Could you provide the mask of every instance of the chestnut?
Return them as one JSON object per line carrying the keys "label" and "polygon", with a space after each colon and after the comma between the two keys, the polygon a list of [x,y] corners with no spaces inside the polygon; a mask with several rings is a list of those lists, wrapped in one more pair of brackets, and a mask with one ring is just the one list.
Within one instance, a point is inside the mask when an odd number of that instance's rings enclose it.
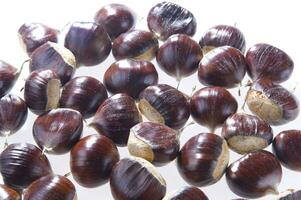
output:
{"label": "chestnut", "polygon": [[103,6],[99,11],[98,10],[94,17],[94,21],[99,24],[102,24],[104,28],[110,37],[112,41],[116,38],[121,34],[126,32],[133,28],[135,25],[135,18],[134,14],[131,9],[126,6],[122,4],[121,4],[114,3]]}
{"label": "chestnut", "polygon": [[21,198],[19,194],[19,193],[7,186],[2,184],[0,184],[0,199],[3,200],[21,200]]}
{"label": "chestnut", "polygon": [[110,185],[112,194],[115,200],[141,199],[146,200],[161,200],[165,196],[166,190],[166,184],[164,178],[159,174],[157,170],[152,164],[145,160],[141,158],[135,157],[125,158],[119,161],[114,167],[111,174],[110,181]]}
{"label": "chestnut", "polygon": [[265,121],[255,116],[244,113],[236,113],[227,118],[222,127],[222,131],[221,133],[223,137],[227,142],[229,147],[237,153],[242,154],[253,152],[262,149],[266,148],[268,145],[272,143],[273,137],[273,131],[269,124]]}
{"label": "chestnut", "polygon": [[138,97],[140,92],[147,87],[158,83],[158,74],[154,65],[150,62],[146,61],[142,61],[130,59],[124,59],[113,63],[107,70],[104,75],[104,79],[103,81],[108,91],[114,94],[119,93],[125,93],[134,98]]}
{"label": "chestnut", "polygon": [[169,75],[175,77],[179,82],[183,77],[187,77],[197,71],[199,62],[200,62],[203,56],[202,51],[198,43],[188,36],[183,34],[177,34],[172,36],[160,47],[156,57],[159,66],[163,71]]}
{"label": "chestnut", "polygon": [[33,137],[36,142],[40,148],[44,151],[48,153],[55,154],[63,154],[69,152],[72,147],[78,142],[82,134],[83,126],[83,122],[82,115],[77,111],[71,109],[61,108],[53,109],[44,113],[38,117],[35,121],[33,125]]}
{"label": "chestnut", "polygon": [[159,45],[158,41],[154,34],[150,32],[141,30],[132,30],[122,34],[119,36],[113,41],[112,50],[113,55],[117,61],[118,60],[128,58],[132,58],[138,60],[147,60],[149,61],[153,59],[158,51]]}
{"label": "chestnut", "polygon": [[147,18],[147,22],[149,30],[153,32],[158,38],[162,40],[166,40],[170,36],[174,34],[185,34],[190,36],[194,35],[196,31],[197,23],[195,18],[193,14],[188,10],[174,3],[170,2],[161,2],[152,7],[148,14]]}
{"label": "chestnut", "polygon": [[301,131],[299,130],[288,130],[280,132],[275,138],[274,137],[272,148],[273,146],[273,151],[277,158],[281,163],[284,166],[292,170],[301,171]]}
{"label": "chestnut", "polygon": [[209,86],[218,86],[230,88],[234,87],[240,84],[245,75],[247,66],[244,56],[238,49],[228,46],[224,46],[222,47],[218,47],[204,55],[202,59],[199,64],[198,71],[198,78],[200,82],[204,85]]}
{"label": "chestnut", "polygon": [[271,81],[267,79],[261,79],[254,82],[246,97],[246,102],[248,106],[251,111],[262,119],[267,121],[270,125],[281,125],[287,123],[296,119],[299,113],[300,108],[299,107],[299,103],[298,99],[294,95],[294,94],[287,90],[283,87],[281,85],[275,84]]}
{"label": "chestnut", "polygon": [[195,92],[191,98],[190,102],[190,106],[191,114],[194,120],[199,124],[207,127],[213,132],[217,127],[221,126],[228,117],[236,112],[238,106],[237,102],[233,96],[225,89],[221,87],[205,87]]}
{"label": "chestnut", "polygon": [[58,76],[59,77],[62,84],[63,85],[69,81],[72,77],[75,72],[76,62],[75,58],[71,51],[60,45],[52,42],[46,42],[46,43],[37,48],[32,54],[31,53],[30,59],[31,57],[29,66],[30,72],[32,72],[36,70],[49,69],[54,71]]}
{"label": "chestnut", "polygon": [[26,80],[24,88],[24,98],[27,105],[31,110],[33,112],[36,114],[41,114],[46,111],[57,107],[59,102],[60,90],[61,83],[58,76],[51,70],[36,70],[38,71],[33,71]]}
{"label": "chestnut", "polygon": [[282,170],[281,166],[279,162],[273,154],[269,152],[264,150],[259,151],[246,154],[241,158],[236,161],[229,166],[226,171],[226,180],[228,185],[232,192],[239,196],[246,198],[259,198],[272,193],[277,193],[277,187],[281,180],[282,176]]}
{"label": "chestnut", "polygon": [[61,107],[74,109],[78,111],[82,114],[84,118],[88,118],[94,115],[98,108],[104,101],[108,96],[106,89],[102,83],[96,79],[92,77],[88,76],[79,76],[81,77],[76,77],[71,80],[63,87],[59,103]]}
{"label": "chestnut", "polygon": [[75,22],[71,24],[71,25],[65,37],[65,47],[72,51],[76,58],[77,64],[79,66],[92,66],[100,63],[106,59],[110,53],[111,49],[111,41],[108,35],[103,26],[96,23],[90,22]]}
{"label": "chestnut", "polygon": [[249,75],[253,80],[262,79],[267,79],[273,81],[271,82],[280,83],[286,81],[291,75],[293,71],[294,65],[293,60],[285,52],[278,48],[268,44],[263,43],[259,43],[251,47],[247,52],[246,57],[246,61],[248,65],[247,71]]}
{"label": "chestnut", "polygon": [[8,94],[14,85],[19,76],[20,72],[16,68],[9,64],[1,60],[0,61],[0,98]]}
{"label": "chestnut", "polygon": [[131,97],[123,93],[118,94],[114,95],[104,101],[98,109],[90,125],[92,127],[99,133],[104,135],[110,138],[113,142],[119,146],[125,146],[128,140],[130,129],[135,125],[141,121],[140,115],[135,103],[135,100]]}
{"label": "chestnut", "polygon": [[230,46],[235,48],[239,50],[243,53],[245,52],[246,47],[246,43],[245,38],[242,32],[236,27],[228,25],[217,25],[213,27],[212,27],[206,31],[200,40],[199,43],[204,53],[204,54],[217,47],[226,46]]}
{"label": "chestnut", "polygon": [[182,93],[178,90],[168,85],[164,84],[159,84],[157,85],[149,86],[142,91],[139,96],[139,101],[138,106],[141,113],[150,121],[164,124],[174,129],[179,129],[183,127],[186,123],[190,116],[189,103],[188,98]]}
{"label": "chestnut", "polygon": [[63,176],[57,175],[49,175],[40,178],[34,182],[24,191],[23,196],[23,200],[49,200],[47,199],[56,200],[76,200],[77,198],[75,186],[73,184],[69,179]]}
{"label": "chestnut", "polygon": [[165,196],[162,200],[209,200],[208,198],[199,188],[191,186],[185,186],[180,189],[173,192]]}
{"label": "chestnut", "polygon": [[296,191],[294,190],[289,190],[287,191],[280,195],[281,196],[276,199],[278,200],[297,200],[301,199],[301,190]]}
{"label": "chestnut", "polygon": [[180,174],[184,180],[190,184],[198,187],[207,186],[215,183],[220,180],[220,179],[224,173],[229,161],[229,151],[227,143],[224,139],[219,136],[212,133],[200,133],[187,141],[182,148],[177,158],[177,168]]}
{"label": "chestnut", "polygon": [[58,42],[58,35],[59,31],[55,29],[41,23],[25,23],[19,28],[18,33],[19,38],[21,45],[24,49],[25,52],[30,56],[34,50],[48,41],[56,43]]}
{"label": "chestnut", "polygon": [[6,147],[3,151],[0,156],[0,170],[3,180],[6,185],[18,190],[24,189],[30,185],[34,181],[41,177],[53,173],[49,162],[47,158],[40,149],[35,146],[31,144],[25,143],[14,143],[16,144],[11,144]]}
{"label": "chestnut", "polygon": [[84,187],[90,188],[99,186],[104,184],[108,182],[113,167],[119,160],[119,154],[118,150],[116,146],[110,139],[105,136],[101,135],[91,135],[83,138],[72,148],[70,156],[70,162],[71,172],[73,177],[77,183]]}
{"label": "chestnut", "polygon": [[128,143],[128,149],[130,154],[134,156],[143,158],[148,161],[156,165],[161,166],[168,163],[172,161],[177,157],[180,147],[180,143],[179,139],[180,133],[162,124],[151,122],[142,122],[131,128]]}

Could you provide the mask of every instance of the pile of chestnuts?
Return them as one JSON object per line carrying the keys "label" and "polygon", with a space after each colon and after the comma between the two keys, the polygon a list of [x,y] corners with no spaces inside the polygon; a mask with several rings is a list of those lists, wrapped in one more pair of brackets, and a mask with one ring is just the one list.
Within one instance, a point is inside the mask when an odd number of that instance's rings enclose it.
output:
{"label": "pile of chestnuts", "polygon": [[[228,25],[217,25],[207,30],[197,43],[193,38],[197,29],[197,19],[189,10],[172,2],[161,2],[153,6],[149,11],[147,17],[148,30],[136,29],[136,14],[127,6],[120,4],[107,4],[95,13],[93,21],[76,21],[64,26],[65,32],[41,23],[28,23],[21,25],[18,31],[20,42],[28,58],[28,74],[22,91],[23,97],[10,93],[18,79],[24,65],[19,69],[0,59],[0,132],[1,142],[4,146],[0,154],[0,171],[3,182],[0,186],[0,200],[77,200],[76,183],[78,187],[93,188],[109,184],[112,196],[116,200],[208,200],[209,198],[201,189],[216,183],[224,176],[228,186],[233,193],[241,198],[256,199],[272,193],[279,200],[301,200],[301,192],[293,185],[281,196],[277,187],[285,176],[282,167],[301,172],[301,129],[284,130],[278,134],[273,132],[273,127],[286,124],[296,119],[300,111],[299,101],[293,92],[280,85],[291,77],[294,67],[294,62],[286,52],[270,44],[258,43],[247,49],[244,35],[237,27]],[[172,165],[173,160],[179,174],[187,184],[175,191],[170,191],[163,174],[159,172],[158,167]],[[35,117],[32,127],[32,134],[35,144],[25,143],[9,143],[10,134],[18,134],[27,121],[28,111]],[[74,76],[79,68],[100,65],[111,53],[115,60],[106,70],[104,74],[98,75],[102,80],[87,76]],[[65,174],[57,174],[47,156],[57,156],[69,153],[69,164],[70,171]],[[189,91],[179,91],[179,84],[182,79],[196,73],[201,86],[189,96]],[[193,122],[208,129],[208,131],[193,134],[186,143],[181,145],[181,133]],[[244,101],[244,105],[240,105],[229,89],[241,87],[249,87],[245,97],[240,96]],[[178,85],[174,87],[166,84],[160,79],[159,68],[161,73],[165,73],[174,78]],[[85,135],[84,126],[95,129],[96,134]],[[120,147],[126,147],[129,157],[121,157]],[[230,159],[231,150],[241,157],[234,162]],[[247,74],[250,80],[247,85],[242,85]],[[266,150],[271,144],[272,152]],[[245,110],[245,103],[249,109]]]}

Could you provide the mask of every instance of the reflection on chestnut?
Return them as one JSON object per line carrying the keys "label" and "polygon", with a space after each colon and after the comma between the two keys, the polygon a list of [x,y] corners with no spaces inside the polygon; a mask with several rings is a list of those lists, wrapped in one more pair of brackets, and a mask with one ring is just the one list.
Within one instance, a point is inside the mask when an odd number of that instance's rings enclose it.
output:
{"label": "reflection on chestnut", "polygon": [[208,198],[199,188],[191,186],[185,186],[187,187],[182,187],[182,188],[171,193],[166,195],[163,199],[164,200],[209,200]]}
{"label": "reflection on chestnut", "polygon": [[0,199],[3,200],[21,200],[21,198],[19,194],[19,193],[7,186],[2,184],[0,184]]}
{"label": "reflection on chestnut", "polygon": [[8,94],[14,85],[19,75],[19,71],[16,68],[9,64],[1,60],[0,61],[0,98]]}

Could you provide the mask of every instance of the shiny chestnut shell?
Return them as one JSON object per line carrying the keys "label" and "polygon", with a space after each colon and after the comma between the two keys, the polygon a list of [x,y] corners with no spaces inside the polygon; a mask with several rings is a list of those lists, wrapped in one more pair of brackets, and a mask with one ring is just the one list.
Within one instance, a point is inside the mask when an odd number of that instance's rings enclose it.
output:
{"label": "shiny chestnut shell", "polygon": [[247,71],[249,75],[253,80],[262,79],[268,79],[276,83],[280,83],[286,81],[291,75],[293,71],[294,65],[293,60],[285,52],[278,48],[268,44],[263,43],[259,43],[251,47],[247,52],[246,57],[246,61],[248,65]]}
{"label": "shiny chestnut shell", "polygon": [[198,188],[193,186],[188,186],[184,187],[180,188],[182,189],[177,190],[172,193],[169,194],[165,196],[162,200],[209,200],[207,196]]}
{"label": "shiny chestnut shell", "polygon": [[124,59],[113,63],[107,70],[104,75],[104,79],[103,81],[108,91],[114,94],[119,93],[125,93],[134,98],[137,98],[140,92],[147,87],[151,85],[154,85],[158,83],[158,74],[154,65],[150,62],[146,61],[142,61],[130,59]]}
{"label": "shiny chestnut shell", "polygon": [[71,109],[60,108],[56,109],[53,109],[44,113],[38,117],[35,121],[33,125],[33,137],[39,147],[48,153],[57,154],[63,154],[69,152],[72,147],[78,142],[82,134],[83,126],[83,122],[82,115],[77,111]]}
{"label": "shiny chestnut shell", "polygon": [[84,118],[88,118],[94,115],[98,108],[104,101],[108,96],[106,89],[102,83],[96,79],[92,77],[86,76],[79,76],[81,77],[76,77],[69,81],[63,88],[60,99],[60,107],[69,108],[79,111],[83,116]]}
{"label": "shiny chestnut shell", "polygon": [[178,81],[182,78],[190,75],[197,71],[199,63],[203,56],[202,51],[199,45],[193,39],[186,35],[181,34],[177,34],[172,36],[161,46],[160,47],[156,57],[159,67],[166,73],[171,76],[175,77]]}
{"label": "shiny chestnut shell", "polygon": [[238,49],[228,46],[224,46],[222,47],[218,47],[209,52],[205,54],[199,64],[198,71],[198,78],[201,83],[208,86],[218,86],[231,88],[236,86],[241,82],[244,77],[246,72],[247,66],[244,56]]}
{"label": "shiny chestnut shell", "polygon": [[134,14],[131,9],[126,6],[122,4],[113,3],[104,6],[98,11],[97,12],[94,17],[94,21],[99,24],[102,24],[106,31],[109,35],[112,41],[116,38],[121,34],[126,32],[133,28],[135,25],[135,18]]}
{"label": "shiny chestnut shell", "polygon": [[152,7],[148,14],[147,19],[148,26],[149,30],[153,32],[156,36],[162,40],[166,40],[170,36],[174,34],[185,34],[191,36],[195,35],[197,24],[196,19],[192,13],[186,9],[174,3],[168,2],[161,2]]}
{"label": "shiny chestnut shell", "polygon": [[76,195],[76,191],[75,187],[71,181],[67,178],[63,176],[57,175],[50,175],[42,177],[34,182],[24,191],[23,196],[23,200],[75,200],[77,199]]}
{"label": "shiny chestnut shell", "polygon": [[118,150],[116,146],[110,139],[105,136],[101,135],[91,135],[83,138],[72,148],[70,156],[70,166],[72,175],[76,182],[82,186],[90,188],[99,186],[104,184],[108,182],[113,167],[119,160],[119,155]]}
{"label": "shiny chestnut shell", "polygon": [[18,192],[17,192],[9,187],[5,185],[0,184],[0,199],[3,200],[21,200],[21,198]]}
{"label": "shiny chestnut shell", "polygon": [[0,61],[0,98],[4,96],[9,93],[12,88],[14,85],[18,77],[18,72],[16,68],[9,64],[1,60]]}
{"label": "shiny chestnut shell", "polygon": [[246,154],[241,158],[230,165],[227,169],[226,173],[226,177],[227,183],[230,189],[237,195],[246,198],[258,198],[270,193],[276,193],[278,184],[280,183],[282,176],[282,171],[281,166],[279,162],[273,154],[267,151],[262,150],[260,151],[254,152]]}
{"label": "shiny chestnut shell", "polygon": [[31,144],[25,143],[17,143],[15,144],[11,144],[6,147],[0,156],[0,169],[3,180],[5,184],[17,190],[21,190],[27,187],[34,181],[41,177],[53,173],[49,162],[47,158],[40,149],[35,146]]}
{"label": "shiny chestnut shell", "polygon": [[76,58],[77,64],[79,66],[92,66],[100,63],[106,59],[110,53],[111,49],[111,41],[108,35],[103,26],[96,23],[90,22],[75,22],[71,24],[71,25],[65,37],[65,44],[64,42],[65,47],[72,51]]}

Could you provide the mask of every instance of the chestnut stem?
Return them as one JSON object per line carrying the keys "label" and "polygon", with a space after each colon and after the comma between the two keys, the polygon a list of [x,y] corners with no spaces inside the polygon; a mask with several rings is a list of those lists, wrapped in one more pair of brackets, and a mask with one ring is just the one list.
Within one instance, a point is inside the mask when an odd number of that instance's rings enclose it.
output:
{"label": "chestnut stem", "polygon": [[177,85],[176,89],[179,90],[180,82],[181,84],[181,79],[177,80]]}
{"label": "chestnut stem", "polygon": [[65,174],[64,177],[67,177],[71,176],[71,172],[69,172]]}
{"label": "chestnut stem", "polygon": [[189,98],[191,99],[191,98],[193,94],[196,89],[196,85],[194,86],[193,87],[190,94]]}
{"label": "chestnut stem", "polygon": [[4,150],[8,145],[8,136],[11,134],[7,133],[6,132],[5,137]]}
{"label": "chestnut stem", "polygon": [[297,82],[296,83],[292,90],[292,93],[296,93],[295,92],[299,84],[299,81]]}
{"label": "chestnut stem", "polygon": [[245,96],[243,104],[241,108],[244,112],[245,110],[245,106],[247,99],[249,93],[252,87],[252,81],[251,83],[250,79],[246,85],[246,87],[249,87],[248,91],[247,89],[247,94]]}
{"label": "chestnut stem", "polygon": [[179,130],[179,134],[180,134],[188,127],[195,124],[195,122],[193,121],[188,123],[186,125],[180,129]]}
{"label": "chestnut stem", "polygon": [[238,89],[238,95],[240,98],[241,94],[241,89],[242,83],[240,81]]}

